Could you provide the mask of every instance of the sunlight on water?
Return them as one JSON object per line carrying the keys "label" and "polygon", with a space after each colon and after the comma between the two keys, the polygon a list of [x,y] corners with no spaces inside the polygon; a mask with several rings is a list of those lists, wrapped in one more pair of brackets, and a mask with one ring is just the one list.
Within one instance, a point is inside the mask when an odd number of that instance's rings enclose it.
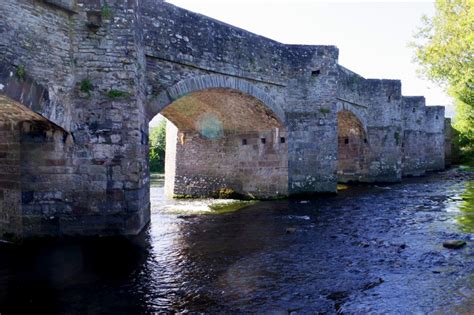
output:
{"label": "sunlight on water", "polygon": [[349,188],[349,186],[344,184],[337,184],[337,190],[340,191],[345,190]]}

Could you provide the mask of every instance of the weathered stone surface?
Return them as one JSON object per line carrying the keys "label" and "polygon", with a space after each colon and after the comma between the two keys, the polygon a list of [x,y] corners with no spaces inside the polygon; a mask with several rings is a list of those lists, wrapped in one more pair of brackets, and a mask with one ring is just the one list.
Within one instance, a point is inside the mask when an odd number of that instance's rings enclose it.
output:
{"label": "weathered stone surface", "polygon": [[[402,97],[400,81],[366,79],[338,64],[338,49],[333,46],[285,45],[157,0],[128,1],[68,0],[4,0],[0,5],[0,237],[19,238],[46,235],[134,234],[141,230],[149,220],[148,122],[160,112],[173,123],[168,125],[166,167],[166,192],[171,195],[211,195],[223,188],[258,197],[335,192],[338,180],[395,182],[401,180],[402,175],[420,175],[429,170],[438,170],[444,168],[444,108],[426,107],[422,98]],[[345,138],[350,138],[346,148]]]}

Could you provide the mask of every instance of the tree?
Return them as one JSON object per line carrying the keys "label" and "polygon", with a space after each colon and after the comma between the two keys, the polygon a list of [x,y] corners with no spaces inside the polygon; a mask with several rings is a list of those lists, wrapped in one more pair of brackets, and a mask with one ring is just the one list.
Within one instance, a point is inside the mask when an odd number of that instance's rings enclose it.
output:
{"label": "tree", "polygon": [[456,108],[456,114],[454,126],[460,133],[460,145],[465,154],[473,158],[474,150],[474,0],[436,0],[436,12],[434,17],[430,18],[423,16],[422,25],[415,36],[416,42],[412,44],[415,50],[416,60],[421,66],[422,71],[425,76],[443,86],[455,100]]}
{"label": "tree", "polygon": [[166,120],[164,119],[159,122],[158,126],[150,129],[149,139],[150,153],[150,172],[156,172],[163,173],[164,171],[165,152],[166,136]]}

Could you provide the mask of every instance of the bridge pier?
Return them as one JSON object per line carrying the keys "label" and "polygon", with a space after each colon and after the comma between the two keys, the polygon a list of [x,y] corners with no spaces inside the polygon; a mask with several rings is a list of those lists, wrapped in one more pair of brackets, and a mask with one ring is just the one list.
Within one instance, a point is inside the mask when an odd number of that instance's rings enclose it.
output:
{"label": "bridge pier", "polygon": [[336,193],[337,180],[336,177],[337,153],[337,134],[335,122],[335,111],[318,111],[315,113],[288,113],[287,118],[288,123],[289,147],[289,160],[288,164],[289,170],[289,195],[302,195],[318,193]]}

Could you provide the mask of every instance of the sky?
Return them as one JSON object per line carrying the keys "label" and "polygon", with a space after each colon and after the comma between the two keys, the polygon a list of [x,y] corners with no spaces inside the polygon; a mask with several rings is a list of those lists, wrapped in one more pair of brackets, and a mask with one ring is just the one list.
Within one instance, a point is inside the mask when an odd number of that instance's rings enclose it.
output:
{"label": "sky", "polygon": [[421,95],[426,97],[427,105],[447,105],[447,117],[454,114],[452,101],[440,87],[421,77],[417,72],[418,67],[413,61],[413,50],[407,45],[411,41],[423,15],[433,16],[434,12],[434,1],[427,0],[405,1],[389,1],[373,0],[369,1],[333,0],[224,0],[168,0],[168,2],[191,11],[200,13],[210,17],[286,44],[333,45],[339,47],[339,63],[366,78],[402,79],[402,94],[406,96]]}

